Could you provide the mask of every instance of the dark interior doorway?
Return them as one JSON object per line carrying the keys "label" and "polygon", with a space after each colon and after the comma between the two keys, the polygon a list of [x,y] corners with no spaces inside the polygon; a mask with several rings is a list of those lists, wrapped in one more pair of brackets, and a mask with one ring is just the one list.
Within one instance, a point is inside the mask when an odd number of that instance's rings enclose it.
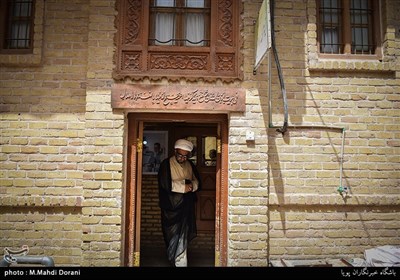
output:
{"label": "dark interior doorway", "polygon": [[[152,166],[146,166],[143,145],[145,133],[163,131],[168,133],[156,133],[162,140],[162,135],[166,135],[165,156],[173,155],[173,144],[178,137],[195,137],[197,149],[196,156],[191,160],[196,160],[198,164],[205,164],[202,168],[203,179],[209,186],[202,189],[197,211],[200,218],[197,222],[199,226],[198,236],[189,246],[189,266],[227,266],[228,198],[228,119],[226,114],[204,114],[152,113],[129,113],[128,118],[128,125],[126,173],[125,177],[126,183],[124,191],[123,245],[123,266],[155,266],[164,262],[155,259],[165,260],[165,252],[159,219],[158,192],[154,191],[157,185],[156,174]],[[216,136],[217,156],[215,161],[211,147],[215,142],[213,136]],[[148,218],[147,226],[141,221]],[[150,239],[145,238],[146,233]],[[146,207],[148,212],[143,212]],[[200,260],[199,264],[194,260]],[[153,260],[152,265],[148,262]]]}
{"label": "dark interior doorway", "polygon": [[[161,122],[153,122],[149,121],[143,123],[143,146],[141,192],[140,247],[140,266],[170,266],[166,257],[165,246],[161,230],[160,211],[158,204],[157,170],[159,161],[174,155],[174,144],[177,139],[184,138],[192,142],[195,147],[190,160],[196,164],[202,179],[203,189],[197,194],[198,198],[196,209],[198,236],[189,244],[188,253],[188,266],[214,266],[215,258],[215,235],[216,201],[216,173],[218,157],[217,151],[218,125],[214,123]],[[155,161],[155,154],[159,154],[159,158]]]}

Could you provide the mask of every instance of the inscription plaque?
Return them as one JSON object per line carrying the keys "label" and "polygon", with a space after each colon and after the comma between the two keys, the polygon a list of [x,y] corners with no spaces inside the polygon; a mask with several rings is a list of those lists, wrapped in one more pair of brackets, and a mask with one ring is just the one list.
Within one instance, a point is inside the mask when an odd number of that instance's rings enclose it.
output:
{"label": "inscription plaque", "polygon": [[241,88],[217,87],[204,87],[182,86],[177,85],[169,86],[147,85],[136,85],[114,84],[112,90],[112,108],[149,109],[175,110],[179,109],[202,110],[206,109],[210,110],[227,111],[245,111],[245,91]]}

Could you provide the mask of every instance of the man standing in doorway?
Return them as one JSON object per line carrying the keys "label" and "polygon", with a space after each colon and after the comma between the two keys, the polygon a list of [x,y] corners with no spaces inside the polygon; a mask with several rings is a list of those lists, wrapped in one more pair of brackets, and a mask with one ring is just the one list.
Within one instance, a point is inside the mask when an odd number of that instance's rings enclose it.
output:
{"label": "man standing in doorway", "polygon": [[196,196],[195,192],[201,190],[200,176],[195,166],[188,158],[193,149],[193,144],[189,141],[185,139],[180,139],[175,142],[175,154],[161,163],[158,175],[159,199],[159,205],[161,209],[161,217],[162,229],[165,243],[166,243],[168,259],[173,266],[187,266],[187,251],[188,243],[197,235],[195,211]]}

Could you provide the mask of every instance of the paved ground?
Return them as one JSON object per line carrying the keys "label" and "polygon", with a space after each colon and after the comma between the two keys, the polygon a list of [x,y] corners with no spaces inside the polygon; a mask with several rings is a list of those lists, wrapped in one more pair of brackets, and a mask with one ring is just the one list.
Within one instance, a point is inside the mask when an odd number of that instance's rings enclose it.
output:
{"label": "paved ground", "polygon": [[[170,265],[166,257],[164,248],[141,248],[141,259],[140,266],[145,267],[169,267]],[[194,250],[189,248],[188,253],[188,267],[214,267],[214,256],[213,252],[210,252]]]}

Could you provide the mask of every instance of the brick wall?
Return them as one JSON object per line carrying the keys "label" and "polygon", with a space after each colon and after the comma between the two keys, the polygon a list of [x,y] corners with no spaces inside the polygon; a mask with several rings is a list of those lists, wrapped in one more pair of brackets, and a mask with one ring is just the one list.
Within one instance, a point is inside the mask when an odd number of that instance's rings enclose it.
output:
{"label": "brick wall", "polygon": [[122,230],[123,204],[122,200],[123,190],[123,174],[125,170],[123,163],[125,123],[123,112],[113,111],[111,107],[111,92],[110,88],[113,82],[112,77],[115,29],[114,25],[115,17],[115,0],[90,1],[90,14],[89,18],[88,45],[89,50],[87,68],[87,88],[86,95],[84,164],[83,168],[84,174],[83,178],[84,200],[82,213],[83,231],[83,266],[118,266],[122,264],[121,251],[123,234]]}
{"label": "brick wall", "polygon": [[[6,247],[17,249],[26,244],[30,247],[30,254],[47,255],[53,257],[56,265],[81,265],[82,228],[81,223],[83,187],[83,174],[85,135],[85,99],[86,91],[88,19],[89,15],[87,1],[68,2],[47,0],[38,2],[38,19],[41,19],[43,38],[35,37],[43,44],[37,47],[40,51],[41,59],[37,60],[39,53],[31,63],[35,65],[28,66],[21,60],[1,66],[1,148],[1,166],[0,203],[1,219],[0,250]],[[14,56],[10,55],[8,61],[14,61]],[[3,63],[8,56],[1,55]]]}
{"label": "brick wall", "polygon": [[13,249],[20,249],[22,245],[27,245],[29,248],[28,256],[48,256],[53,258],[56,266],[81,266],[82,257],[81,244],[82,230],[81,211],[79,207],[62,207],[58,206],[50,207],[46,207],[34,205],[32,206],[6,207],[3,205],[0,209],[1,251],[6,247]]}
{"label": "brick wall", "polygon": [[[343,257],[362,257],[364,250],[375,246],[400,244],[399,197],[399,98],[399,62],[394,53],[399,53],[399,8],[393,9],[396,1],[387,1],[388,8],[383,10],[384,21],[388,23],[385,35],[385,55],[383,61],[345,61],[339,62],[317,60],[316,52],[315,1],[276,1],[276,42],[288,97],[289,125],[299,126],[289,129],[284,136],[268,126],[281,126],[283,122],[283,106],[276,64],[272,62],[272,97],[271,119],[269,119],[267,62],[263,63],[256,77],[252,73],[252,45],[248,44],[244,51],[247,55],[244,63],[245,81],[242,85],[247,88],[246,111],[244,115],[232,115],[230,122],[230,149],[229,266],[267,265],[267,259],[325,259]],[[253,42],[253,20],[260,3],[245,3],[244,37]],[[345,127],[343,167],[343,186],[350,187],[350,196],[342,197],[337,190],[340,185],[340,169],[342,130],[330,127]],[[257,136],[254,146],[245,142],[245,130],[253,130]],[[321,126],[312,128],[306,126]]]}
{"label": "brick wall", "polygon": [[162,235],[161,222],[161,215],[159,205],[157,181],[157,175],[143,175],[142,180],[142,196],[141,229],[141,247],[165,247]]}

